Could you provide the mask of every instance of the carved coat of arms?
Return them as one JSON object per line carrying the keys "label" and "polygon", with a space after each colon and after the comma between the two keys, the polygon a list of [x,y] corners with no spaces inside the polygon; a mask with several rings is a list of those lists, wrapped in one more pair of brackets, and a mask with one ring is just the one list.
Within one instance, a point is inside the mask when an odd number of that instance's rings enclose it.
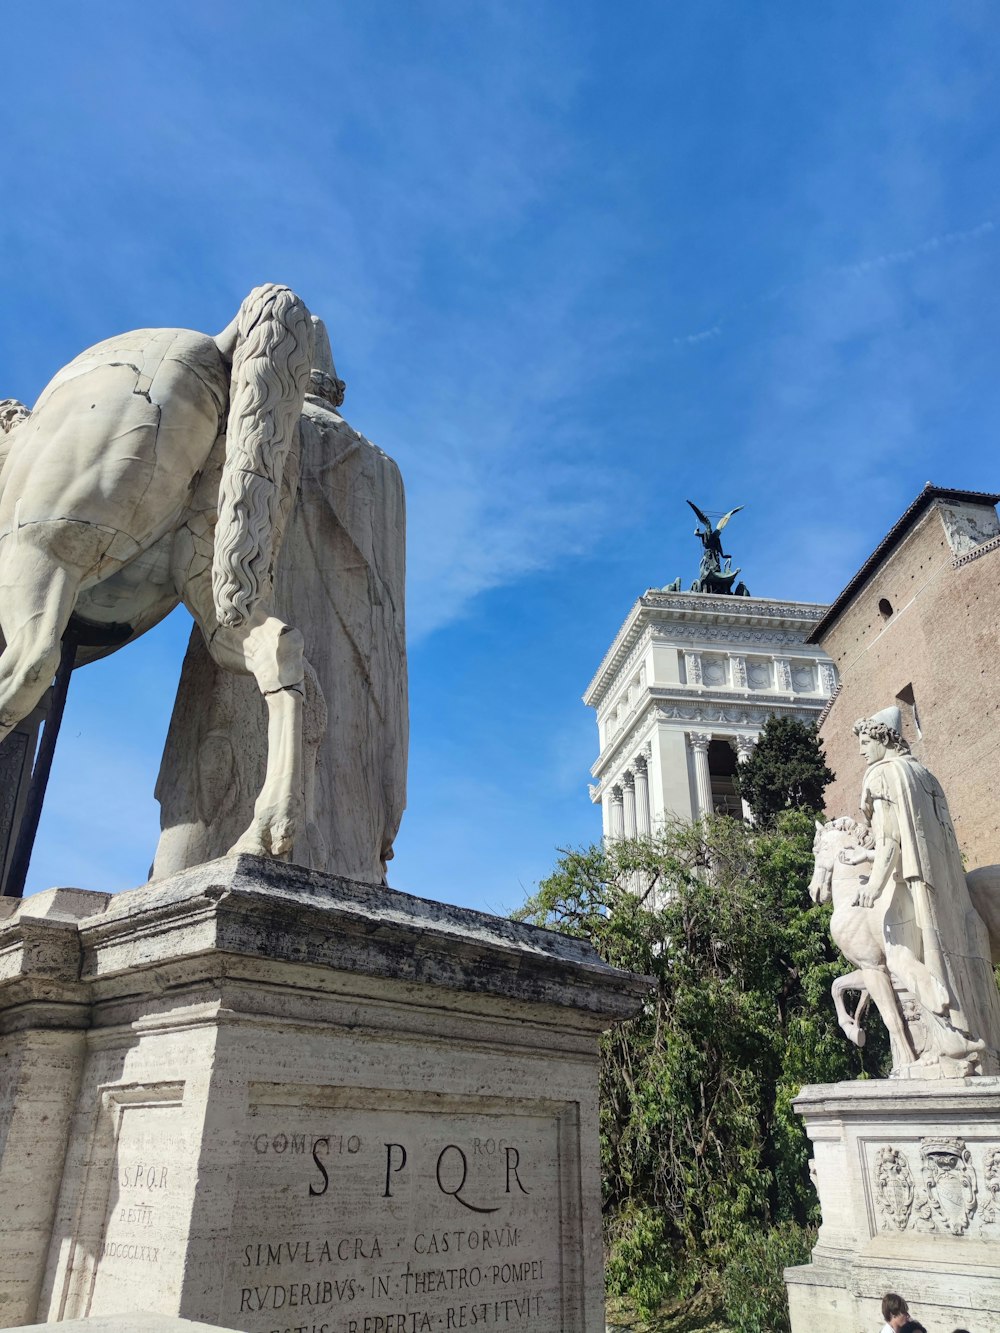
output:
{"label": "carved coat of arms", "polygon": [[1000,1220],[1000,1148],[994,1148],[985,1156],[984,1163],[985,1184],[988,1196],[981,1213],[981,1220],[984,1225],[995,1223]]}
{"label": "carved coat of arms", "polygon": [[874,1183],[877,1202],[885,1220],[886,1229],[895,1228],[903,1232],[908,1224],[914,1200],[914,1184],[912,1174],[904,1156],[898,1149],[885,1145],[879,1151],[875,1160],[874,1173]]}
{"label": "carved coat of arms", "polygon": [[978,1191],[976,1172],[971,1162],[971,1155],[963,1139],[942,1137],[922,1139],[920,1147],[923,1180],[927,1198],[934,1216],[951,1235],[959,1236],[965,1233],[976,1211]]}

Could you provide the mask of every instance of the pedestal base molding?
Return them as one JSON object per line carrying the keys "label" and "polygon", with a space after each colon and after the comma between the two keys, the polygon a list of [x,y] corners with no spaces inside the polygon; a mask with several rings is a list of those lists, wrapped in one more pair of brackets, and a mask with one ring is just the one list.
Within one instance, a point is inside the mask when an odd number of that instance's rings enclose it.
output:
{"label": "pedestal base molding", "polygon": [[605,966],[588,945],[539,929],[254,857],[226,858],[127,893],[53,899],[48,919],[34,898],[0,924],[0,1066],[11,1078],[0,1101],[0,1328],[143,1311],[254,1333],[300,1328],[316,1333],[507,1326],[554,1333],[604,1333],[597,1088],[599,1033],[640,1006],[649,983]]}
{"label": "pedestal base molding", "polygon": [[932,1329],[973,1328],[978,1333],[1000,1333],[1000,1077],[931,1082],[864,1081],[805,1087],[795,1103],[815,1148],[812,1168],[822,1210],[822,1224],[810,1264],[785,1270],[793,1333],[806,1333],[821,1326],[827,1333],[854,1333],[879,1326],[881,1296],[891,1290],[906,1298],[913,1316]]}

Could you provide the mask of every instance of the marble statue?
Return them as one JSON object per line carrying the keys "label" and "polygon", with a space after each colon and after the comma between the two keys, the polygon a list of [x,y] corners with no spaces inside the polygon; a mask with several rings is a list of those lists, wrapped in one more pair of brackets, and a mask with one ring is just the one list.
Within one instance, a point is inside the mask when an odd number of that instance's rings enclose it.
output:
{"label": "marble statue", "polygon": [[[284,472],[282,505],[290,514],[274,572],[274,608],[279,617],[303,631],[307,661],[303,723],[305,804],[309,812],[291,857],[301,865],[371,883],[383,882],[405,803],[408,729],[404,609],[405,519],[403,487],[396,464],[340,416],[345,386],[337,376],[324,324],[313,316],[312,367],[299,426],[297,466]],[[157,786],[162,830],[153,869],[154,879],[223,855],[247,818],[268,756],[267,717],[248,680],[219,669],[198,633],[191,634]]]}
{"label": "marble statue", "polygon": [[[859,971],[834,983],[834,999],[844,1032],[860,1045],[865,1038],[859,1020],[868,996],[874,1001],[891,1035],[895,1077],[936,1078],[1000,1073],[1000,997],[991,967],[1000,955],[1000,867],[986,867],[966,876],[945,797],[934,776],[912,756],[901,734],[900,710],[893,708],[854,724],[867,766],[860,802],[866,825],[845,817],[817,827],[812,895],[818,902],[833,897],[832,938]],[[841,999],[846,990],[861,990],[863,996],[852,1016]]]}
{"label": "marble statue", "polygon": [[[60,660],[62,639],[71,624],[108,632],[117,646],[145,632],[181,601],[191,612],[214,664],[252,678],[267,711],[267,757],[259,788],[232,850],[284,857],[291,853],[303,815],[303,701],[308,671],[300,630],[274,614],[272,572],[288,514],[280,499],[310,378],[313,329],[306,306],[289,288],[270,284],[252,290],[229,327],[215,337],[184,329],[146,329],[118,335],[84,351],[50,381],[31,412],[10,399],[0,405],[4,463],[0,481],[0,627],[6,645],[0,658],[0,740],[31,712],[49,686]],[[110,650],[105,647],[80,650],[80,663]]]}

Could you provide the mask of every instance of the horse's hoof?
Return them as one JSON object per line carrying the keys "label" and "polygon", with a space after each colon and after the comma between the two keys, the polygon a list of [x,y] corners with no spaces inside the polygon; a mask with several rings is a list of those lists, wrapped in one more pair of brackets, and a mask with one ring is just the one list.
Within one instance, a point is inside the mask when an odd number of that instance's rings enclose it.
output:
{"label": "horse's hoof", "polygon": [[851,1020],[845,1020],[840,1023],[842,1030],[847,1038],[854,1044],[860,1048],[865,1045],[866,1037],[865,1030],[861,1028]]}
{"label": "horse's hoof", "polygon": [[261,832],[256,826],[252,826],[231,847],[227,855],[232,856],[247,854],[259,856],[265,856],[269,854],[269,850],[265,845]]}
{"label": "horse's hoof", "polygon": [[282,824],[270,830],[270,854],[279,859],[290,859],[293,850],[295,838],[295,829],[293,824]]}

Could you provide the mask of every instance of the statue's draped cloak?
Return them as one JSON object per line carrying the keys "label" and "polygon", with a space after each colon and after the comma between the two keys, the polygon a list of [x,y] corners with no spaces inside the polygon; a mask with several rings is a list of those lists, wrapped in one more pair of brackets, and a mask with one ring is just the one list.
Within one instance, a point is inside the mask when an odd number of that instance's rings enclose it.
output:
{"label": "statue's draped cloak", "polygon": [[[877,845],[886,837],[899,837],[898,875],[886,891],[894,896],[886,917],[887,944],[906,947],[924,966],[915,973],[925,978],[917,997],[925,1009],[940,1016],[949,1027],[968,1036],[971,1049],[981,1040],[989,1051],[985,1063],[994,1063],[1000,1046],[1000,997],[993,974],[987,929],[971,901],[955,832],[942,789],[931,773],[911,755],[892,755],[868,768],[862,790],[862,808],[871,822]],[[932,979],[945,988],[946,996]]]}
{"label": "statue's draped cloak", "polygon": [[[274,570],[275,614],[304,635],[306,656],[315,671],[329,717],[315,769],[315,826],[302,832],[292,859],[313,868],[369,882],[381,882],[405,804],[408,722],[404,611],[405,513],[402,481],[396,465],[321,399],[309,397],[302,416],[298,493]],[[211,661],[199,631],[194,631],[187,651],[157,785],[162,831],[153,869],[154,879],[225,854],[250,821],[254,800],[262,784],[267,753],[266,707],[252,680],[221,669]],[[322,733],[324,707],[307,677],[304,727],[307,746]]]}

